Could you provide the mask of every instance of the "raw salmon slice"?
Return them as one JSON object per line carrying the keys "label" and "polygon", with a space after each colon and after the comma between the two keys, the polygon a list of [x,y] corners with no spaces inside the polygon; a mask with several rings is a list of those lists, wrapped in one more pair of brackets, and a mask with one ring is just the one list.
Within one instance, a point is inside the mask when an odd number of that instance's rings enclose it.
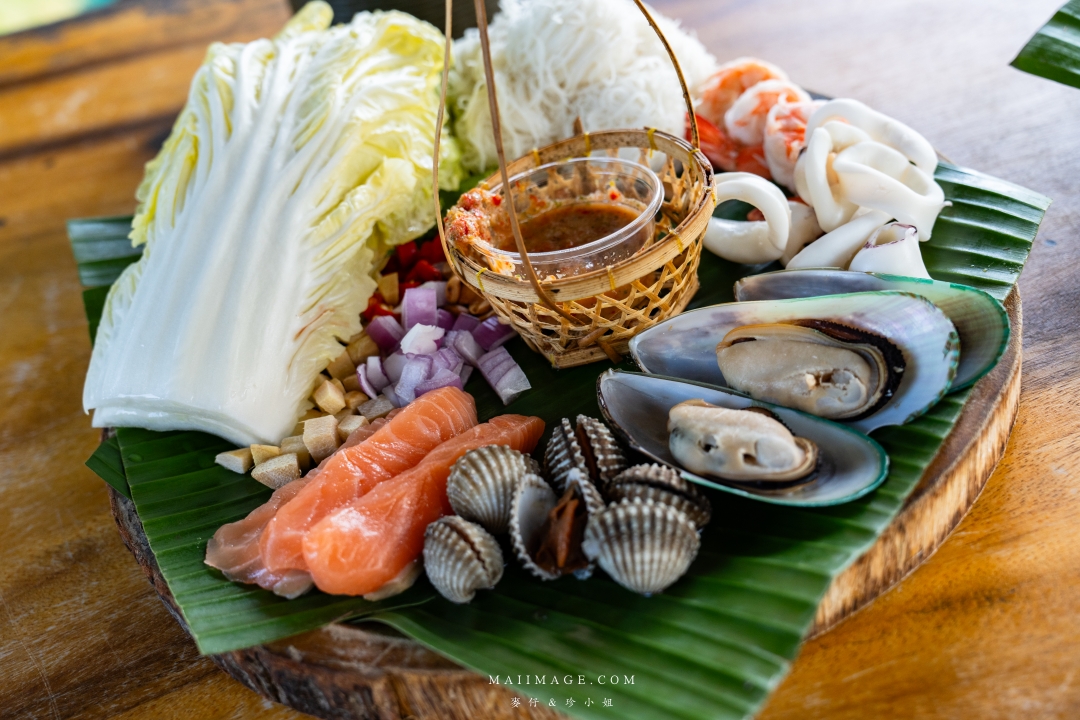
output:
{"label": "raw salmon slice", "polygon": [[347,504],[312,527],[303,543],[304,555],[309,572],[318,588],[332,594],[364,595],[375,591],[394,578],[407,566],[421,555],[427,525],[452,511],[445,491],[451,466],[469,450],[490,445],[506,445],[523,452],[532,452],[543,433],[545,423],[539,418],[504,414],[440,444],[417,466],[380,485],[362,497]]}
{"label": "raw salmon slice", "polygon": [[[302,488],[315,478],[332,456],[331,455],[304,477],[289,483],[275,491],[267,502],[254,510],[244,519],[221,526],[208,542],[205,563],[222,571],[229,580],[256,585],[291,599],[307,591],[313,583],[307,571],[289,570],[274,573],[267,569],[262,561],[259,549],[259,541],[266,526],[281,507],[296,496]],[[359,444],[375,434],[389,420],[378,420],[353,432],[337,452]],[[399,412],[395,409],[389,417]]]}
{"label": "raw salmon slice", "polygon": [[416,399],[366,441],[356,446],[334,454],[315,479],[302,488],[292,500],[283,505],[268,524],[259,541],[261,557],[266,568],[274,572],[307,569],[303,554],[303,538],[309,529],[336,509],[365,494],[377,485],[415,466],[436,446],[476,425],[477,421],[475,403],[472,396],[456,388],[448,387],[427,393]]}

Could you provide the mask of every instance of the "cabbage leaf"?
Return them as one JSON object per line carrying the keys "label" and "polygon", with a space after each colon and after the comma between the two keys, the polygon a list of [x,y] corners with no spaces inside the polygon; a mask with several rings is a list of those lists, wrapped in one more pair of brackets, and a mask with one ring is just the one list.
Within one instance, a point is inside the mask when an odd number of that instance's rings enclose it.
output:
{"label": "cabbage leaf", "polygon": [[[274,442],[290,434],[319,373],[342,349],[340,342],[360,331],[359,314],[373,291],[372,267],[389,247],[421,235],[432,226],[431,165],[444,37],[432,26],[400,12],[359,13],[351,23],[329,28],[332,12],[324,2],[309,3],[277,37],[244,44],[213,44],[193,80],[188,99],[159,155],[147,165],[131,236],[133,246],[144,246],[141,259],[126,269],[108,294],[84,389],[84,407],[94,410],[94,425],[209,431],[238,444]],[[442,185],[455,187],[462,176],[456,145],[450,137],[444,144]]]}

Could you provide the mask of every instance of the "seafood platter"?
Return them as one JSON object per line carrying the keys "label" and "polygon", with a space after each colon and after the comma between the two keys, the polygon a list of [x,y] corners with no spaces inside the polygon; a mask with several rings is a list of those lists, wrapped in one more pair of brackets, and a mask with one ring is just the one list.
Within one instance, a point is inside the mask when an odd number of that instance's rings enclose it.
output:
{"label": "seafood platter", "polygon": [[[933,551],[977,495],[1007,439],[1018,392],[1019,300],[1013,288],[1049,200],[1028,190],[946,162],[916,129],[855,99],[814,97],[772,63],[747,57],[720,63],[686,28],[632,0],[506,0],[490,22],[477,2],[479,26],[452,43],[437,28],[401,12],[365,12],[334,26],[329,5],[314,0],[273,39],[211,47],[170,136],[145,172],[134,217],[70,221],[94,344],[83,400],[104,440],[87,464],[108,482],[120,530],[171,610],[205,654],[261,693],[320,717],[476,717],[477,706],[515,717],[746,717],[754,714],[783,677],[802,640],[872,599]],[[914,545],[883,560],[885,543]]]}

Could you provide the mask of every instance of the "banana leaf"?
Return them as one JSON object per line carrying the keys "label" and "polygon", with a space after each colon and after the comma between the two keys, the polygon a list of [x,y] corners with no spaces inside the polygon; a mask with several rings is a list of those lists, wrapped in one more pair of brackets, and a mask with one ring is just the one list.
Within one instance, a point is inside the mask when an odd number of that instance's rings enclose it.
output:
{"label": "banana leaf", "polygon": [[[349,617],[380,621],[495,681],[575,717],[694,718],[741,718],[753,715],[784,676],[832,579],[862,554],[894,519],[959,416],[969,391],[949,394],[926,415],[905,426],[880,429],[872,434],[892,458],[889,478],[876,492],[846,505],[817,509],[782,507],[712,492],[713,522],[703,531],[701,552],[687,575],[662,595],[645,598],[626,591],[599,573],[586,582],[571,577],[544,584],[511,564],[499,586],[461,607],[441,599],[423,579],[407,593],[379,604],[315,593],[290,601],[229,581],[202,563],[206,541],[220,524],[242,517],[270,494],[256,482],[213,465],[213,455],[229,446],[221,440],[201,433],[119,429],[117,435],[127,482],[156,559],[202,653],[225,652],[309,630],[331,620]],[[970,284],[1003,298],[1018,278],[1049,201],[1038,194],[970,170],[943,164],[936,174],[953,205],[943,212],[923,253],[933,277]],[[557,372],[517,339],[507,346],[529,377],[534,389],[506,408],[478,377],[469,383],[482,420],[507,411],[541,416],[548,424],[581,413],[597,416],[595,378],[611,364],[607,362]],[[699,274],[702,288],[693,303],[694,307],[732,300],[732,282],[756,268],[735,265],[704,253]]]}
{"label": "banana leaf", "polygon": [[1029,73],[1074,87],[1080,87],[1080,0],[1070,0],[1032,37],[1012,62],[1012,66]]}

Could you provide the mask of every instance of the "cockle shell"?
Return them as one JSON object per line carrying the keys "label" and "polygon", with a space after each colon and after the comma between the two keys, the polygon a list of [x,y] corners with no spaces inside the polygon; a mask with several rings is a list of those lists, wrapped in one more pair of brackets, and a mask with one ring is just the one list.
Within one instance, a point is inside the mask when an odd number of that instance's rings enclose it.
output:
{"label": "cockle shell", "polygon": [[494,535],[506,532],[509,522],[514,489],[524,475],[539,472],[538,464],[530,457],[507,446],[488,446],[469,451],[453,465],[447,483],[447,495],[454,510],[461,517],[478,523]]}
{"label": "cockle shell", "polygon": [[585,555],[596,561],[617,583],[635,592],[649,594],[661,592],[675,582],[686,572],[699,550],[700,541],[695,524],[686,514],[671,506],[650,501],[625,500],[611,506],[590,519],[583,544]]}
{"label": "cockle shell", "polygon": [[558,502],[556,494],[544,480],[535,474],[528,474],[523,477],[516,487],[513,495],[509,528],[513,547],[518,558],[529,571],[541,579],[548,580],[556,579],[560,575],[551,573],[536,565],[529,552],[531,546],[535,543],[548,515]]}
{"label": "cockle shell", "polygon": [[[560,499],[540,477],[527,475],[515,491],[510,524],[511,540],[518,557],[529,571],[542,579],[550,580],[572,571],[580,580],[591,576],[595,564],[588,561],[580,550],[584,529],[591,518],[605,509],[605,502],[601,494],[579,469],[571,468],[567,474],[566,489]],[[579,499],[583,503],[584,515],[579,515],[581,505],[571,515],[554,513],[563,502]],[[558,522],[548,523],[549,517],[553,520],[558,516]],[[565,505],[564,512],[573,505]]]}
{"label": "cockle shell", "polygon": [[480,526],[457,516],[447,516],[427,526],[423,553],[425,569],[432,584],[445,598],[455,603],[467,603],[473,599],[476,590],[493,588],[501,579],[503,572],[503,555],[496,539]]}
{"label": "cockle shell", "polygon": [[614,502],[637,499],[669,505],[685,513],[700,530],[711,520],[711,505],[709,500],[672,468],[657,464],[642,464],[631,467],[619,475],[607,487],[607,497]]}
{"label": "cockle shell", "polygon": [[579,414],[574,425],[565,417],[554,430],[545,452],[545,467],[547,475],[561,493],[565,489],[569,473],[573,468],[581,471],[592,482],[602,487],[616,475],[628,466],[626,459],[614,436],[602,421]]}

